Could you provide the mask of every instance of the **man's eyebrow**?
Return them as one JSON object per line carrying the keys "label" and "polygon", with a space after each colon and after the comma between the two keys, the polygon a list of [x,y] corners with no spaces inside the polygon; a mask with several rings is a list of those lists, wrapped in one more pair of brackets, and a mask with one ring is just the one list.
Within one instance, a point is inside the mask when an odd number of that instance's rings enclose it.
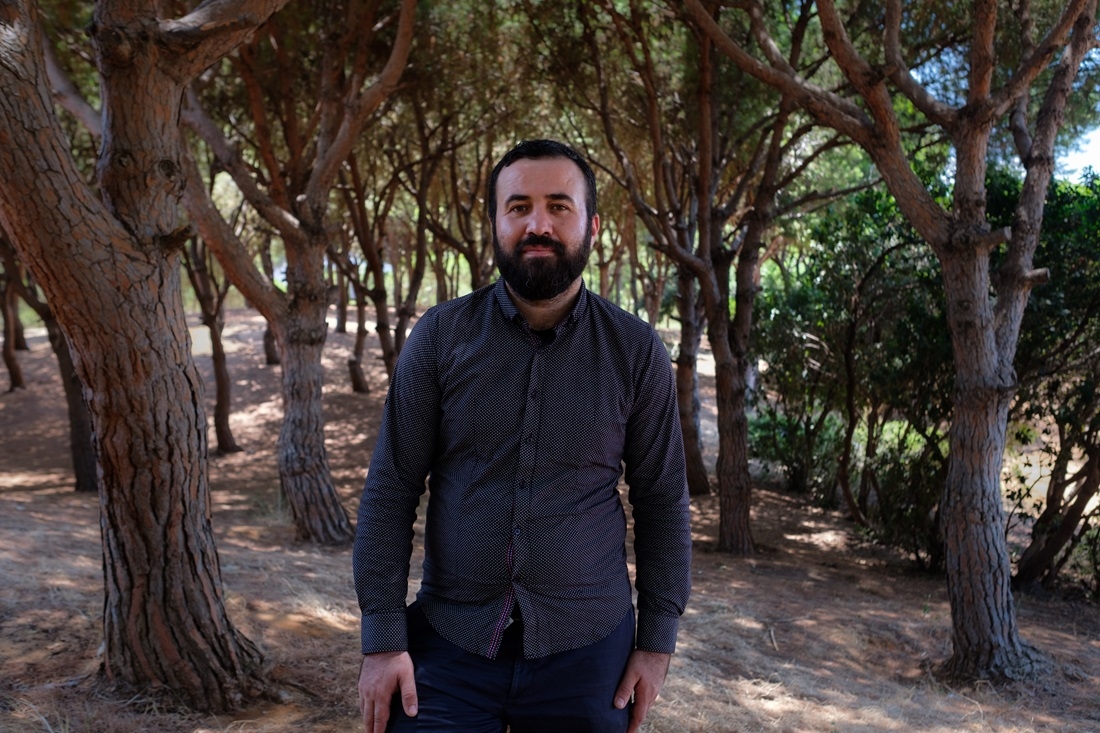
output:
{"label": "man's eyebrow", "polygon": [[[552,201],[562,201],[570,203],[576,203],[572,196],[566,193],[549,193],[545,198]],[[505,205],[518,201],[523,202],[530,201],[533,197],[527,194],[517,194],[510,195],[506,198]]]}

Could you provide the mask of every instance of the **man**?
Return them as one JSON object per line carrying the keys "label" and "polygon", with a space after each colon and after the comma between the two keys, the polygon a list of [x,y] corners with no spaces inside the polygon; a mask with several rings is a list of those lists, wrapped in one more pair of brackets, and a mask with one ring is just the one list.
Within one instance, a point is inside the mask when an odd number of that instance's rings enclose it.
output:
{"label": "man", "polygon": [[[416,730],[478,732],[636,731],[663,684],[690,585],[690,533],[684,460],[670,359],[651,327],[585,289],[581,277],[599,223],[594,172],[574,150],[553,140],[524,141],[503,157],[491,174],[486,197],[500,282],[428,310],[413,329],[395,368],[359,510],[353,565],[362,618],[362,664],[359,683],[360,707],[367,733]],[[427,478],[429,493],[422,583],[415,604],[405,607],[415,512]],[[617,486],[624,465],[634,523],[638,608],[637,637],[625,548],[626,521]]]}

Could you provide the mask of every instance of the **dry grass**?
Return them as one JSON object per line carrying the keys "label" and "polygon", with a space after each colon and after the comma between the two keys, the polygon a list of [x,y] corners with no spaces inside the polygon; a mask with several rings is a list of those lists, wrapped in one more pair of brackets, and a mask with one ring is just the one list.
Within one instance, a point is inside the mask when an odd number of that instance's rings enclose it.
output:
{"label": "dry grass", "polygon": [[[56,367],[43,337],[32,335],[32,352],[19,354],[30,388],[0,397],[0,723],[0,732],[117,733],[358,732],[354,694],[358,655],[357,611],[350,579],[350,549],[328,550],[297,543],[278,499],[273,450],[281,415],[277,368],[264,367],[259,349],[259,323],[253,314],[237,313],[227,328],[235,393],[234,431],[248,452],[212,459],[210,467],[220,556],[231,617],[266,653],[285,692],[282,702],[262,702],[233,716],[201,716],[174,711],[153,695],[121,700],[99,682],[102,582],[96,498],[74,494],[68,472],[65,411]],[[739,731],[787,733],[925,731],[1100,732],[1100,623],[1096,606],[1063,599],[1019,599],[1022,635],[1052,658],[1054,671],[1045,679],[1015,686],[953,689],[935,681],[929,671],[950,653],[949,614],[942,579],[917,574],[889,553],[850,542],[849,526],[839,517],[763,487],[755,493],[754,531],[762,552],[748,560],[711,553],[718,509],[713,497],[695,501],[694,591],[667,686],[645,729],[650,733]],[[372,374],[377,389],[372,395],[352,395],[343,369],[352,336],[332,333],[327,354],[326,420],[333,475],[346,506],[354,512],[386,384],[379,363]]]}

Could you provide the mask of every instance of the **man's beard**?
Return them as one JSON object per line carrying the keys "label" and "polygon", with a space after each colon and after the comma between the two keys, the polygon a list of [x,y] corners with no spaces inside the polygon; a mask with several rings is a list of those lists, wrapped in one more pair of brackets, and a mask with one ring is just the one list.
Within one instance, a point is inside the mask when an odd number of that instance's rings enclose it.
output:
{"label": "man's beard", "polygon": [[[496,263],[504,279],[514,292],[524,299],[530,301],[548,300],[564,292],[584,271],[591,248],[591,232],[587,230],[580,248],[568,255],[564,243],[544,235],[529,235],[519,242],[511,255],[504,252],[494,229],[493,242]],[[522,256],[525,249],[531,246],[550,247],[555,255],[526,258]]]}

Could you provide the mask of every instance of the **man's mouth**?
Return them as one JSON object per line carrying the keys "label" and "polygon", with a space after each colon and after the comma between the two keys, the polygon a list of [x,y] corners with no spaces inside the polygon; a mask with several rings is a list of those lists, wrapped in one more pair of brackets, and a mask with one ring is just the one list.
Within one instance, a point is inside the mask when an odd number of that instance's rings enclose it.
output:
{"label": "man's mouth", "polygon": [[561,244],[547,239],[533,241],[529,240],[521,241],[517,249],[520,256],[542,257],[555,256],[564,257],[564,248]]}

